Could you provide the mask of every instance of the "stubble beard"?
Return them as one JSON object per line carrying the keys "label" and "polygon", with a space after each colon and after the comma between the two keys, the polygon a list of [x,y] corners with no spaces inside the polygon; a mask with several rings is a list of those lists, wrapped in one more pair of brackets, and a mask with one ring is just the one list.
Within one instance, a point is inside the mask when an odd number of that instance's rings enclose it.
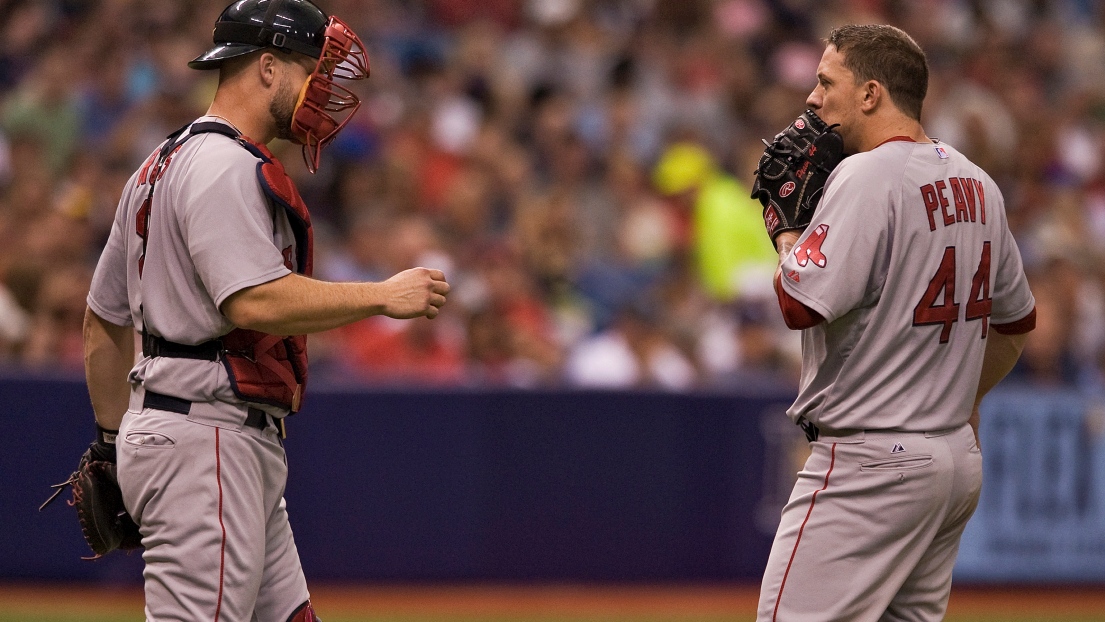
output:
{"label": "stubble beard", "polygon": [[276,128],[276,138],[297,142],[292,131],[292,125],[298,94],[292,89],[287,80],[283,80],[270,104],[269,110]]}

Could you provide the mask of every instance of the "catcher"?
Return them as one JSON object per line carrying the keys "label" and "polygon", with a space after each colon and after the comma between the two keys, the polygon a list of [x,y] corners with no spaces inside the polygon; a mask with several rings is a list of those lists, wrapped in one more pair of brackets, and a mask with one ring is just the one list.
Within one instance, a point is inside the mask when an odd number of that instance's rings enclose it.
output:
{"label": "catcher", "polygon": [[[398,319],[437,316],[450,288],[441,270],[411,267],[380,283],[333,283],[313,279],[313,232],[309,210],[282,164],[264,145],[279,137],[302,145],[305,163],[312,172],[320,166],[321,154],[359,107],[359,97],[342,83],[368,78],[369,63],[362,42],[348,25],[306,0],[240,0],[227,7],[215,22],[212,47],[188,64],[192,69],[218,71],[219,85],[207,113],[168,137],[124,187],[112,230],[92,280],[84,326],[86,380],[100,432],[70,482],[86,536],[96,555],[136,544],[127,515],[142,535],[146,620],[316,621],[283,497],[288,469],[283,443],[284,418],[300,410],[308,378],[306,336],[379,314]],[[135,362],[135,338],[140,335],[142,356]]]}

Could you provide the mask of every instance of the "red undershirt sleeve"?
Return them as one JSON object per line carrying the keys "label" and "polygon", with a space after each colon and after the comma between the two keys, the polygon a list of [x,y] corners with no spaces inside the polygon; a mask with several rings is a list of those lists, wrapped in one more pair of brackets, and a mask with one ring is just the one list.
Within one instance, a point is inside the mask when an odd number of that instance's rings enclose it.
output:
{"label": "red undershirt sleeve", "polygon": [[[774,281],[774,287],[777,295],[784,320],[788,328],[795,330],[810,328],[824,321],[823,317],[818,313],[788,294],[782,286],[780,280],[780,275],[776,274]],[[1032,315],[1034,325],[1034,311]]]}
{"label": "red undershirt sleeve", "polygon": [[1032,311],[1022,319],[1013,322],[1002,324],[992,324],[992,328],[999,333],[1008,335],[1021,334],[1027,333],[1035,329],[1036,321],[1036,310],[1034,306]]}

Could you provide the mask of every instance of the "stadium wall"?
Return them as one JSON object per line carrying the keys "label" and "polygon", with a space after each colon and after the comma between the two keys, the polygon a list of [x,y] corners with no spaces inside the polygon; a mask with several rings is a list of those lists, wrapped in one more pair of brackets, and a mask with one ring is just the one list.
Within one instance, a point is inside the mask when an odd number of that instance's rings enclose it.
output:
{"label": "stadium wall", "polygon": [[[573,581],[604,582],[757,581],[763,568],[778,515],[807,451],[802,435],[782,414],[793,395],[759,391],[690,394],[582,391],[424,391],[324,389],[313,391],[303,412],[289,420],[287,446],[290,473],[287,495],[292,524],[308,578],[313,581]],[[976,581],[1105,581],[1105,425],[1088,400],[1067,393],[1004,393],[988,399],[984,433],[987,476],[983,501],[965,539],[956,577]],[[69,475],[92,435],[87,393],[80,380],[15,375],[0,379],[3,422],[9,436],[0,463],[8,477],[0,501],[6,536],[0,543],[0,580],[69,580],[140,583],[141,557],[116,553],[93,563],[78,560],[88,553],[71,510],[60,503],[38,512],[52,485]]]}

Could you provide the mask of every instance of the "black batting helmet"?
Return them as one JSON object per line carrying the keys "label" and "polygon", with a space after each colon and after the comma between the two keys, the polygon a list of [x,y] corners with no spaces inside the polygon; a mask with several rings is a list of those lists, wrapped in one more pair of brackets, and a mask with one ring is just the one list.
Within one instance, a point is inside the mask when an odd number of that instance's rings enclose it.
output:
{"label": "black batting helmet", "polygon": [[202,70],[218,68],[224,60],[250,53],[263,48],[273,48],[287,52],[297,52],[316,59],[321,56],[328,19],[326,14],[308,0],[240,0],[225,8],[216,21],[213,34],[215,46],[188,63],[189,68]]}

